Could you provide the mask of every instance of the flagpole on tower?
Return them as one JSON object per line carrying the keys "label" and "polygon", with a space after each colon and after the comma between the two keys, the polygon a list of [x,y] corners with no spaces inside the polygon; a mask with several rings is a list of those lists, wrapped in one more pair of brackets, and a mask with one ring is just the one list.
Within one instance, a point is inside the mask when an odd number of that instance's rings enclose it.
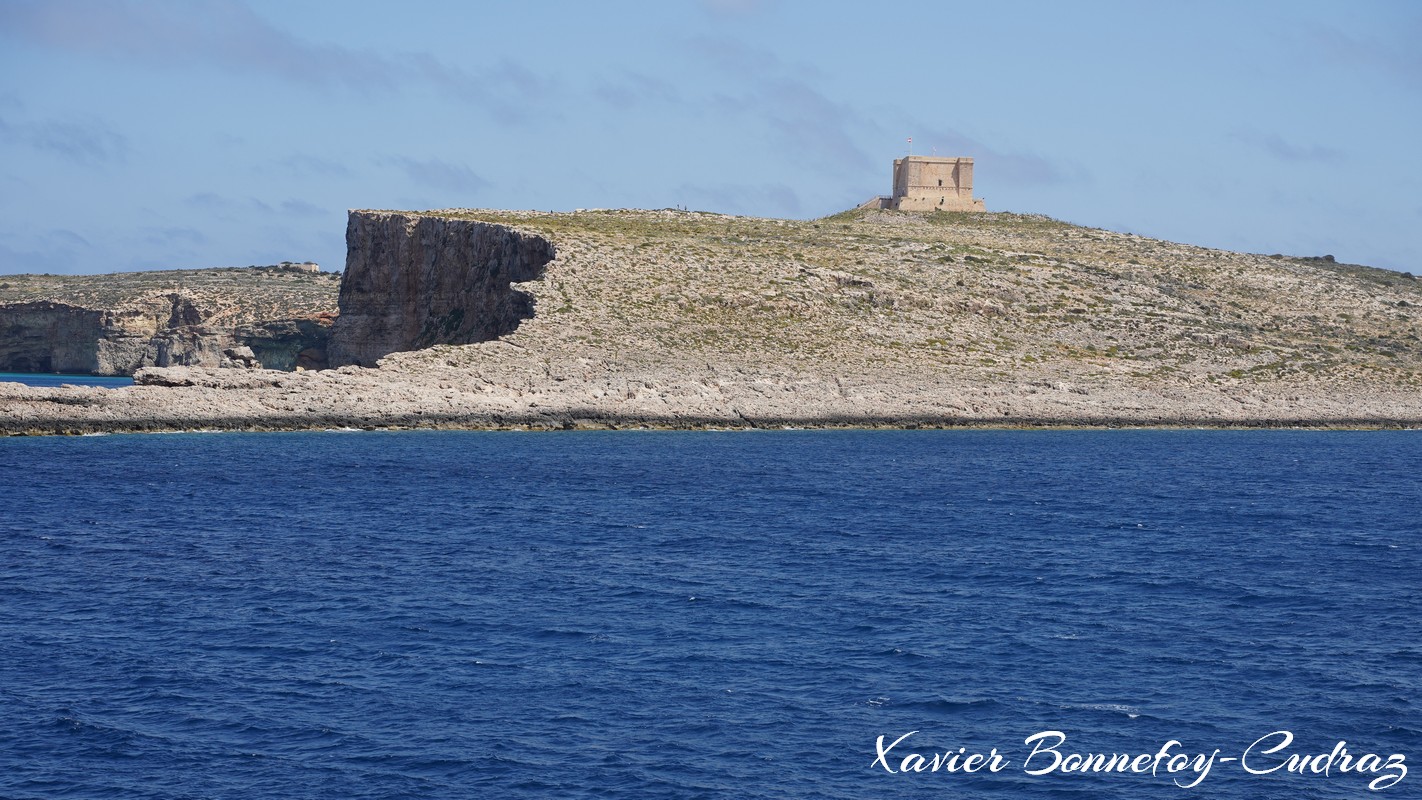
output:
{"label": "flagpole on tower", "polygon": [[908,155],[911,156],[912,154],[912,142],[913,140],[911,136],[907,138],[908,151]]}

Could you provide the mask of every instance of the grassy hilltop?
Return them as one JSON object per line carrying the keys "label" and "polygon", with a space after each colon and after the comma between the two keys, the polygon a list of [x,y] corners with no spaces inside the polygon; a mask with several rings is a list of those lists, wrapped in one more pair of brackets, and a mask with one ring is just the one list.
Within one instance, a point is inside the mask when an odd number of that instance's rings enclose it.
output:
{"label": "grassy hilltop", "polygon": [[1033,378],[1109,379],[1156,384],[1357,382],[1415,386],[1422,375],[1422,285],[1405,274],[1313,258],[1241,254],[1076,226],[1042,217],[1002,213],[927,213],[857,210],[807,222],[668,211],[589,211],[567,214],[458,210],[429,213],[512,225],[551,238],[559,252],[544,281],[522,285],[537,296],[537,316],[514,338],[546,355],[595,354],[640,363],[700,362],[914,374],[938,373],[984,382]]}
{"label": "grassy hilltop", "polygon": [[152,297],[175,293],[185,294],[207,315],[203,321],[216,325],[248,325],[274,319],[311,317],[335,311],[340,273],[310,272],[290,264],[264,267],[240,267],[129,272],[94,275],[0,275],[0,305],[45,301],[58,302],[85,308],[110,310],[128,308],[148,302]]}
{"label": "grassy hilltop", "polygon": [[[534,316],[497,340],[389,354],[373,369],[354,367],[296,373],[233,369],[145,368],[130,389],[40,389],[0,383],[0,433],[43,433],[129,430],[426,427],[481,428],[875,426],[1422,426],[1422,285],[1403,274],[1311,258],[1232,253],[1080,227],[1040,217],[998,213],[945,214],[857,210],[807,222],[673,211],[585,211],[568,214],[449,209],[422,215],[500,224],[549,239],[557,253],[540,278],[515,285],[534,298]],[[428,272],[450,241],[414,242],[417,213],[398,224],[364,227],[384,269]],[[475,226],[420,227],[446,237],[476,236]],[[500,270],[496,255],[493,262],[444,264],[440,269]],[[290,282],[314,281],[334,292],[331,278],[292,275]]]}

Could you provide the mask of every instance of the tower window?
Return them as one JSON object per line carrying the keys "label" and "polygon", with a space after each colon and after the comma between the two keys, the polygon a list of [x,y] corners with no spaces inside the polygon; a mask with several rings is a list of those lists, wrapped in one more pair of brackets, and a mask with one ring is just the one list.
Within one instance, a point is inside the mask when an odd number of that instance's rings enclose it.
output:
{"label": "tower window", "polygon": [[943,183],[942,179],[938,179],[938,185],[940,188],[943,184]]}

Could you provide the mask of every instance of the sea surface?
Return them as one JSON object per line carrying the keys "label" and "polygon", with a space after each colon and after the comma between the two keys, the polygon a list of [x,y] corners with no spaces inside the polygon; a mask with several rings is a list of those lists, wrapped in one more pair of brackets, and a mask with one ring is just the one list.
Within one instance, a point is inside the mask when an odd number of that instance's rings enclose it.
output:
{"label": "sea surface", "polygon": [[96,386],[108,388],[116,388],[134,384],[131,376],[99,376],[84,374],[0,372],[0,382],[16,382],[32,386],[47,387],[56,387],[66,384],[78,386]]}
{"label": "sea surface", "polygon": [[[693,432],[191,434],[0,439],[0,798],[1339,798],[1422,797],[1422,432],[1156,431]],[[1141,771],[1067,771],[1072,754],[1127,755]]]}

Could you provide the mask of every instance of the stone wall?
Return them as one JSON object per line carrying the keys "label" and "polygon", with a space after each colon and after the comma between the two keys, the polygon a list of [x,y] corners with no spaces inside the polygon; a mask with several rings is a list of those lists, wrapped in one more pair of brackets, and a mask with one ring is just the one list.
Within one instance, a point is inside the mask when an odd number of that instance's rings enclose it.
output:
{"label": "stone wall", "polygon": [[972,197],[974,163],[972,158],[915,156],[894,160],[893,193],[888,207],[898,210],[915,211],[939,210],[948,211],[985,211],[985,203]]}
{"label": "stone wall", "polygon": [[402,213],[354,211],[349,216],[347,232],[347,264],[339,295],[340,313],[334,327],[328,352],[331,366],[355,365],[374,366],[379,358],[393,352],[421,349],[437,344],[467,344],[495,339],[514,330],[521,321],[533,315],[532,297],[510,284],[542,278],[545,266],[555,257],[554,247],[547,239],[491,223]]}

